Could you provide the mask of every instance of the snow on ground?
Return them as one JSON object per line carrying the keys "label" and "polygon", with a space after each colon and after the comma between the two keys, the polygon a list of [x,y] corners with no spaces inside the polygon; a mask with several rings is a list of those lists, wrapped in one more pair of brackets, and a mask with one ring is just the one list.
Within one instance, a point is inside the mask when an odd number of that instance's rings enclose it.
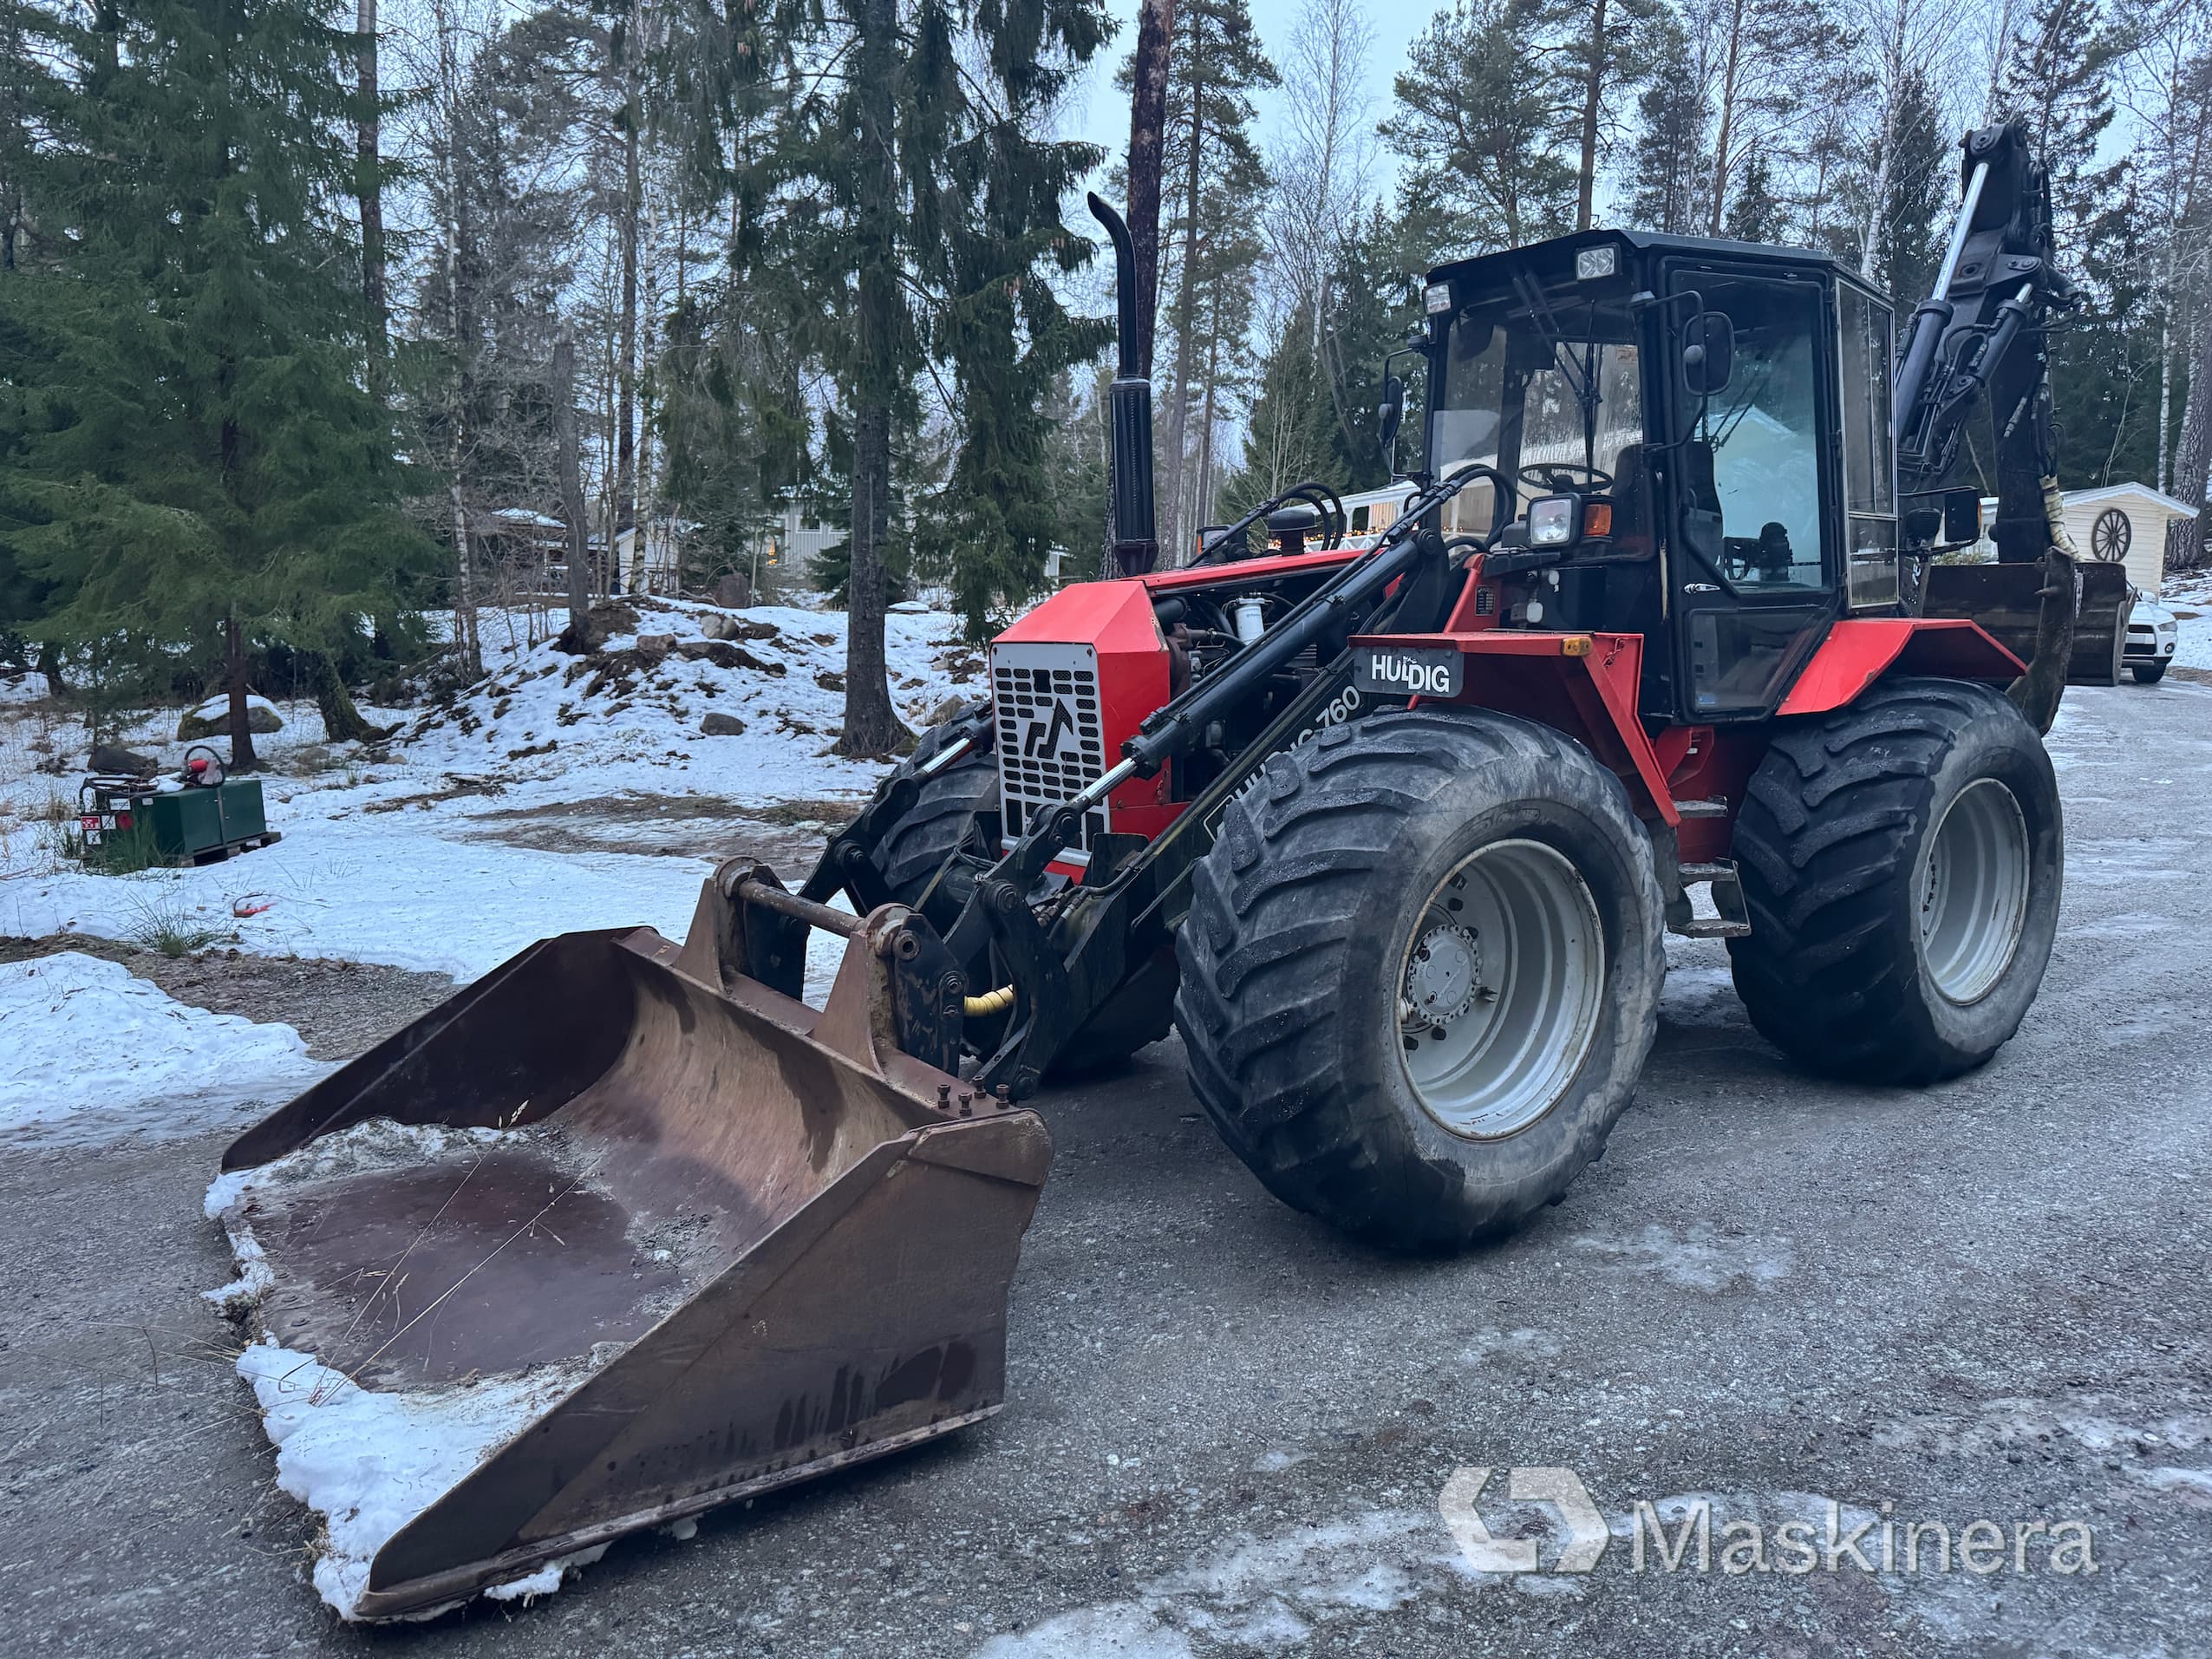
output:
{"label": "snow on ground", "polygon": [[2177,645],[2173,661],[2176,666],[2212,670],[2212,571],[2170,575],[2163,585],[2160,602],[2177,617]]}
{"label": "snow on ground", "polygon": [[[688,924],[702,878],[768,813],[781,826],[837,821],[858,808],[886,767],[830,754],[843,712],[844,615],[772,606],[740,611],[641,598],[641,632],[672,637],[665,654],[642,652],[629,634],[588,659],[528,643],[521,621],[492,612],[482,618],[486,678],[429,711],[364,711],[401,726],[366,757],[330,752],[311,702],[279,705],[287,729],[258,741],[269,820],[280,843],[199,870],[88,874],[60,853],[60,821],[72,814],[84,735],[35,704],[0,704],[0,933],[36,936],[72,931],[131,939],[166,925],[213,930],[225,942],[258,953],[340,957],[475,978],[532,940],[564,931],[645,924],[678,938]],[[980,659],[947,613],[909,609],[887,618],[887,653],[894,703],[916,729],[956,694],[982,690]],[[176,766],[175,710],[160,710],[124,734],[123,741]],[[707,714],[730,715],[744,728],[738,735],[702,736]],[[710,642],[703,629],[713,617],[750,637]],[[37,769],[57,753],[67,767],[59,775]]]}
{"label": "snow on ground", "polygon": [[283,1102],[325,1073],[292,1028],[206,1011],[173,1000],[118,963],[71,951],[0,965],[0,1143],[94,1145],[127,1135],[168,1138],[244,1119],[240,1107]]}

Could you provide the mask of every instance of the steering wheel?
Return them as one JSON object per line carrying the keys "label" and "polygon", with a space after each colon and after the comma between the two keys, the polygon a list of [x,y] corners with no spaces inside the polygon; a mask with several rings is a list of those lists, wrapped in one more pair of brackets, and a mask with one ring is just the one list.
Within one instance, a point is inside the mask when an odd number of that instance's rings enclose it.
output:
{"label": "steering wheel", "polygon": [[1615,480],[1610,474],[1595,467],[1570,462],[1527,464],[1519,468],[1517,476],[1518,481],[1538,489],[1548,490],[1555,488],[1554,477],[1563,474],[1569,475],[1569,480],[1589,489],[1602,490],[1610,487]]}

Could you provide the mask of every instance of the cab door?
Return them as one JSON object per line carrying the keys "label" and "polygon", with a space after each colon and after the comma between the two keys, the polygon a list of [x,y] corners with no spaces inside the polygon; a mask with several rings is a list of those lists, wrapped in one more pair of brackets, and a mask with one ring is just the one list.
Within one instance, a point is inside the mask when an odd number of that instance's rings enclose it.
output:
{"label": "cab door", "polygon": [[1674,431],[1685,434],[1674,448],[1668,582],[1680,717],[1700,724],[1765,717],[1779,702],[1838,612],[1842,560],[1835,420],[1836,324],[1828,284],[1816,275],[1685,261],[1672,263],[1667,278],[1673,316],[1684,320],[1701,305],[1730,318],[1734,338],[1732,374],[1724,389],[1702,400],[1691,394],[1677,367],[1670,377]]}

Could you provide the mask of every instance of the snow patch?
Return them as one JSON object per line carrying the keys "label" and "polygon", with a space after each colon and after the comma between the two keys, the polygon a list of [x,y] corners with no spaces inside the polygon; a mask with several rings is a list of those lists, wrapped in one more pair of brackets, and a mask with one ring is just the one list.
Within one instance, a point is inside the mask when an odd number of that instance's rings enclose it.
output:
{"label": "snow patch", "polygon": [[0,1139],[49,1145],[97,1145],[127,1135],[169,1138],[241,1120],[240,1107],[287,1100],[331,1068],[310,1058],[293,1028],[208,1011],[177,1001],[115,962],[67,951],[0,966]]}
{"label": "snow patch", "polygon": [[1442,1574],[1463,1580],[1470,1577],[1434,1511],[1377,1510],[1265,1537],[1244,1536],[1138,1586],[1132,1598],[1073,1610],[1019,1633],[997,1636],[979,1649],[977,1659],[1071,1659],[1097,1654],[1129,1656],[1131,1659],[1189,1659],[1197,1636],[1210,1649],[1223,1644],[1271,1655],[1307,1648],[1317,1640],[1316,1629],[1353,1614],[1393,1611],[1414,1601]]}
{"label": "snow patch", "polygon": [[[478,1381],[466,1388],[388,1394],[367,1390],[314,1359],[264,1338],[240,1354],[236,1368],[255,1392],[270,1440],[277,1449],[277,1479],[280,1488],[323,1516],[328,1539],[312,1572],[316,1590],[343,1617],[355,1619],[374,1555],[388,1540],[577,1383],[578,1375],[566,1367]],[[547,1565],[502,1589],[514,1597],[552,1593],[568,1566],[597,1558],[598,1551],[587,1551]]]}
{"label": "snow patch", "polygon": [[1679,1233],[1654,1223],[1631,1236],[1583,1236],[1574,1240],[1576,1249],[1608,1257],[1627,1267],[1653,1273],[1681,1288],[1714,1293],[1726,1289],[1741,1278],[1758,1287],[1785,1278],[1791,1272],[1792,1258],[1788,1248],[1752,1239],[1724,1238],[1700,1225]]}
{"label": "snow patch", "polygon": [[[216,865],[120,877],[90,872],[58,855],[58,833],[45,822],[53,797],[72,796],[69,784],[38,772],[28,748],[36,714],[0,705],[0,934],[129,936],[150,909],[211,928],[250,953],[343,958],[476,979],[535,940],[565,931],[645,924],[680,939],[704,879],[721,856],[744,852],[789,862],[779,846],[858,813],[888,767],[832,753],[842,715],[845,617],[781,606],[724,613],[708,607],[639,598],[642,632],[671,637],[675,648],[656,656],[626,635],[591,659],[528,642],[525,613],[480,612],[486,675],[449,703],[427,710],[365,710],[371,719],[407,721],[399,736],[372,752],[326,743],[312,702],[283,704],[287,730],[260,743],[268,818],[283,841]],[[893,704],[917,730],[948,700],[986,693],[982,656],[948,612],[896,612],[886,620],[886,657]],[[173,709],[119,733],[119,741],[176,760]],[[735,715],[741,735],[702,736],[705,714]],[[754,637],[710,642],[704,630],[727,623]],[[233,902],[247,897],[268,908],[238,916]],[[621,671],[588,694],[593,677],[609,667]],[[827,983],[827,968],[811,961],[810,982]]]}

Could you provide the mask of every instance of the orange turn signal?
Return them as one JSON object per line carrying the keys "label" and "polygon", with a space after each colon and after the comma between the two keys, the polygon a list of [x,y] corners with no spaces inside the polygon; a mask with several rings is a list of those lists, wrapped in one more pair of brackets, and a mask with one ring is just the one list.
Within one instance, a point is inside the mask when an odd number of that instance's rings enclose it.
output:
{"label": "orange turn signal", "polygon": [[1612,532],[1613,506],[1610,502],[1596,501],[1585,504],[1582,530],[1585,538],[1608,538]]}
{"label": "orange turn signal", "polygon": [[1578,657],[1590,655],[1593,642],[1589,636],[1574,635],[1563,637],[1561,643],[1562,654],[1567,656]]}

